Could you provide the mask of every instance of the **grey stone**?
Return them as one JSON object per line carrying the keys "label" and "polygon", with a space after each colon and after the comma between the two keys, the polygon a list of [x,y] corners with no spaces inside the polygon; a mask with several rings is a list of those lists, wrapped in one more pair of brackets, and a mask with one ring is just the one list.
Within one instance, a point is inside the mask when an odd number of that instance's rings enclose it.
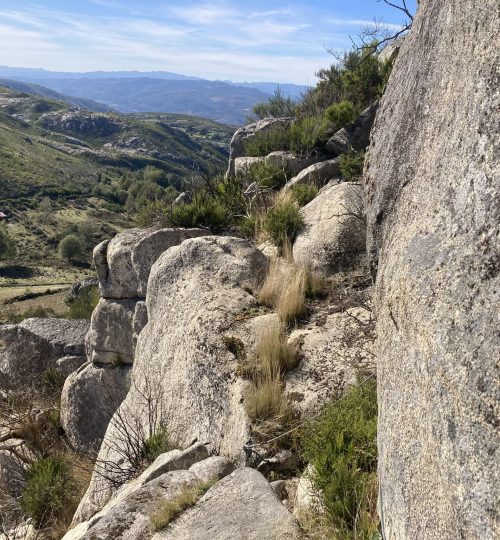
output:
{"label": "grey stone", "polygon": [[87,361],[86,356],[66,356],[61,358],[56,361],[56,368],[64,377],[68,376],[79,368]]}
{"label": "grey stone", "polygon": [[377,100],[361,114],[355,122],[341,129],[330,138],[326,146],[328,152],[335,156],[348,152],[352,150],[356,152],[364,151],[368,145],[370,140],[370,134],[378,107],[379,102]]}
{"label": "grey stone", "polygon": [[90,289],[98,286],[99,282],[97,278],[88,278],[77,282],[73,284],[71,288],[70,295],[72,298],[76,298],[80,297]]}
{"label": "grey stone", "polygon": [[[249,439],[249,421],[244,408],[243,399],[246,382],[237,376],[237,361],[224,342],[225,332],[233,326],[238,315],[255,305],[255,299],[248,291],[256,291],[268,265],[267,258],[257,249],[244,240],[228,237],[205,237],[188,240],[164,253],[153,266],[148,286],[147,302],[149,321],[139,336],[133,370],[134,383],[120,409],[120,416],[130,418],[147,432],[151,428],[147,395],[157,404],[158,415],[166,423],[173,445],[187,447],[195,440],[212,443],[213,452],[244,462],[243,444]],[[76,521],[83,521],[102,508],[103,502],[115,488],[95,472],[89,488],[78,510]],[[111,420],[99,454],[101,461],[114,463],[122,458],[118,429]]]}
{"label": "grey stone", "polygon": [[72,320],[52,318],[30,318],[17,325],[0,325],[0,341],[4,344],[0,349],[0,371],[13,380],[23,383],[33,383],[48,367],[55,367],[58,359],[64,356],[83,356],[85,352],[85,338],[89,325],[87,321]]}
{"label": "grey stone", "polygon": [[102,298],[94,310],[92,316],[90,329],[86,339],[89,360],[97,364],[108,364],[115,365],[132,364],[134,359],[134,317],[136,309],[137,301],[133,299],[119,300]]}
{"label": "grey stone", "polygon": [[359,373],[375,373],[375,367],[373,319],[370,312],[363,307],[349,308],[346,312],[328,315],[323,325],[309,329],[301,329],[293,331],[289,339],[290,346],[298,349],[300,358],[297,368],[286,374],[286,392],[292,401],[296,410],[304,417],[311,417],[332,399],[341,395],[350,386],[357,382]]}
{"label": "grey stone", "polygon": [[458,538],[493,540],[500,537],[500,443],[499,420],[500,389],[498,316],[500,303],[500,207],[499,128],[500,84],[498,67],[499,35],[498,1],[422,0],[411,30],[401,48],[376,119],[365,170],[369,250],[376,283],[375,300],[377,327],[379,425],[378,430],[380,493],[379,502],[385,539],[454,540]]}
{"label": "grey stone", "polygon": [[288,189],[299,184],[309,184],[322,187],[331,181],[337,178],[340,180],[341,172],[340,174],[339,158],[328,160],[313,164],[302,170],[286,184],[285,189]]}
{"label": "grey stone", "polygon": [[301,538],[300,532],[291,515],[277,497],[272,487],[259,472],[249,468],[240,468],[211,488],[195,506],[187,510],[165,530],[154,535],[152,540],[205,540],[209,538],[220,540],[233,540],[238,537],[247,540],[260,540],[265,539],[288,540]]}
{"label": "grey stone", "polygon": [[277,497],[282,501],[287,498],[286,482],[283,480],[277,480],[270,483],[270,484],[274,491]]}
{"label": "grey stone", "polygon": [[76,450],[85,452],[98,450],[111,417],[125,397],[129,387],[130,367],[98,367],[89,363],[66,378],[61,397],[61,422],[70,443]]}
{"label": "grey stone", "polygon": [[241,157],[245,156],[245,143],[253,139],[266,132],[277,128],[288,127],[293,120],[290,118],[266,118],[245,126],[237,130],[233,136],[230,145],[230,157],[229,162],[228,175],[233,176],[235,175],[235,159]]}
{"label": "grey stone", "polygon": [[235,468],[234,463],[228,458],[221,456],[212,456],[191,466],[189,471],[194,473],[203,483],[221,479],[227,476],[233,472]]}
{"label": "grey stone", "polygon": [[296,262],[305,266],[312,270],[326,274],[334,272],[351,267],[365,250],[366,234],[366,226],[363,202],[363,188],[358,184],[350,182],[325,186],[311,202],[302,208],[301,212],[304,218],[304,226],[298,235],[293,246],[293,255]]}
{"label": "grey stone", "polygon": [[[6,494],[14,498],[18,498],[21,494],[26,485],[26,472],[23,463],[9,451],[5,450],[0,450],[0,488],[2,495]],[[2,447],[7,447],[10,445],[3,443]]]}
{"label": "grey stone", "polygon": [[117,299],[145,298],[147,283],[151,267],[161,254],[172,246],[177,245],[186,239],[210,234],[200,229],[130,229],[117,235],[110,242],[106,241],[98,245],[94,250],[94,260],[99,280],[101,294],[104,298]]}

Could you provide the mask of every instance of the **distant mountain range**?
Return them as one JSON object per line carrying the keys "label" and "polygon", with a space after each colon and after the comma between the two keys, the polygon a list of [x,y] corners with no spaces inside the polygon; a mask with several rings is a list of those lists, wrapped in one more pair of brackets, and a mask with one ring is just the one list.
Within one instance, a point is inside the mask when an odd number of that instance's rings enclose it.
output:
{"label": "distant mountain range", "polygon": [[[250,82],[236,83],[228,81],[213,81],[164,71],[148,72],[129,71],[73,73],[69,72],[55,72],[39,69],[0,67],[0,78],[9,79],[5,85],[20,91],[32,92],[78,106],[100,111],[115,110],[126,113],[141,112],[162,112],[194,115],[207,118],[230,125],[241,125],[251,113],[253,107],[258,103],[267,101],[279,85],[284,94],[296,99],[307,90],[306,86],[268,82]],[[30,89],[12,86],[13,80],[28,84]],[[51,95],[51,91],[58,94]]]}

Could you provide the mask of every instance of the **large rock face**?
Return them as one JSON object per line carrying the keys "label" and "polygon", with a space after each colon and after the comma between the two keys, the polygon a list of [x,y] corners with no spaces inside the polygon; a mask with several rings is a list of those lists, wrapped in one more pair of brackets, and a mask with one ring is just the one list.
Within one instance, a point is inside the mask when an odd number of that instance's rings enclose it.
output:
{"label": "large rock face", "polygon": [[85,338],[89,325],[87,321],[76,321],[52,318],[30,318],[17,325],[6,325],[0,326],[0,371],[8,376],[13,380],[23,383],[34,382],[34,378],[39,377],[47,368],[56,367],[58,360],[64,356],[85,357]]}
{"label": "large rock face", "polygon": [[304,227],[297,237],[293,247],[293,255],[295,261],[315,271],[327,274],[352,266],[360,254],[365,251],[366,231],[363,202],[363,190],[360,185],[352,182],[338,184],[334,181],[323,188],[315,198],[301,210],[304,218]]}
{"label": "large rock face", "polygon": [[[127,396],[108,428],[99,456],[102,463],[123,461],[122,446],[126,443],[121,436],[119,422],[125,417],[133,428],[148,432],[157,428],[161,421],[166,423],[171,440],[179,447],[187,447],[194,440],[212,443],[214,451],[243,461],[243,445],[249,438],[249,422],[244,409],[243,399],[246,382],[236,376],[237,361],[224,342],[224,334],[230,330],[239,314],[255,305],[255,298],[247,291],[256,290],[267,268],[267,259],[260,251],[241,239],[226,237],[205,237],[188,240],[164,253],[153,266],[148,285],[147,304],[149,320],[138,339],[132,375],[133,383]],[[95,473],[88,492],[81,504],[76,520],[84,520],[101,508],[111,486],[103,485],[102,475]],[[154,414],[158,425],[151,425],[151,403],[155,404]]]}
{"label": "large rock face", "polygon": [[498,59],[500,29],[498,1],[422,0],[411,32],[402,46],[376,120],[365,173],[368,208],[369,244],[376,281],[376,301],[378,340],[380,508],[385,538],[398,540],[411,538],[449,540],[460,538],[490,540],[500,537],[500,440],[499,431],[500,377],[498,361],[500,354],[499,322],[500,288],[500,208],[499,127],[500,83]]}

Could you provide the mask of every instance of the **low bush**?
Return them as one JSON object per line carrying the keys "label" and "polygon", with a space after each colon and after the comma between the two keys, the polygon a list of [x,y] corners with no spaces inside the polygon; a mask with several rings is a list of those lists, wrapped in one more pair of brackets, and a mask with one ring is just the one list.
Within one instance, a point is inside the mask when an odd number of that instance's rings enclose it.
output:
{"label": "low bush", "polygon": [[377,427],[377,406],[376,385],[375,381],[369,381],[348,391],[343,399],[327,405],[320,415],[300,431],[299,440],[304,461],[310,463],[314,467],[313,482],[322,499],[326,516],[340,538],[366,540],[371,540],[378,532],[378,521],[376,509],[377,489],[377,443],[376,439]]}
{"label": "low bush", "polygon": [[325,116],[330,124],[331,131],[336,132],[356,120],[358,113],[352,102],[344,100],[338,103],[336,103],[327,108],[325,112]]}
{"label": "low bush", "polygon": [[171,449],[169,437],[167,430],[164,428],[160,428],[152,435],[144,441],[143,457],[145,463],[149,464],[155,461],[155,459],[164,453],[169,451]]}
{"label": "low bush", "polygon": [[85,288],[83,291],[78,297],[69,299],[67,303],[69,307],[69,312],[68,319],[80,320],[83,319],[90,320],[92,314],[100,299],[99,291],[97,286]]}
{"label": "low bush", "polygon": [[352,180],[357,179],[362,176],[365,156],[364,152],[350,152],[341,155],[339,161],[339,166],[342,177],[348,180]]}
{"label": "low bush", "polygon": [[307,184],[297,184],[291,188],[292,195],[297,202],[300,207],[303,207],[314,199],[318,193],[318,189],[315,185]]}
{"label": "low bush", "polygon": [[285,193],[280,195],[277,199],[275,206],[269,210],[263,221],[263,228],[273,243],[278,247],[282,247],[288,242],[293,243],[304,222],[298,206],[290,194]]}
{"label": "low bush", "polygon": [[65,380],[65,376],[59,371],[53,367],[49,367],[43,372],[42,377],[42,383],[43,389],[47,392],[52,393],[56,393],[60,394],[64,385]]}
{"label": "low bush", "polygon": [[34,525],[38,528],[55,524],[75,508],[76,501],[75,486],[68,463],[62,458],[55,456],[38,460],[27,468],[27,482],[22,495],[22,506],[27,515],[33,520]]}
{"label": "low bush", "polygon": [[289,129],[285,126],[279,126],[265,131],[243,142],[244,150],[246,156],[255,157],[265,156],[272,152],[280,150],[290,150],[290,138]]}
{"label": "low bush", "polygon": [[209,229],[213,232],[221,232],[227,225],[227,217],[225,209],[221,203],[215,198],[204,192],[200,191],[194,195],[192,202],[182,205],[173,208],[171,214],[171,223],[176,226],[190,228],[200,227]]}
{"label": "low bush", "polygon": [[40,306],[31,308],[21,313],[16,313],[12,311],[8,312],[7,317],[8,322],[12,324],[18,324],[24,320],[30,318],[51,318],[56,316],[54,310],[50,308],[44,308]]}
{"label": "low bush", "polygon": [[250,166],[245,176],[246,183],[249,185],[254,182],[260,187],[278,190],[286,184],[287,180],[287,176],[285,171],[283,168],[263,162],[259,162]]}

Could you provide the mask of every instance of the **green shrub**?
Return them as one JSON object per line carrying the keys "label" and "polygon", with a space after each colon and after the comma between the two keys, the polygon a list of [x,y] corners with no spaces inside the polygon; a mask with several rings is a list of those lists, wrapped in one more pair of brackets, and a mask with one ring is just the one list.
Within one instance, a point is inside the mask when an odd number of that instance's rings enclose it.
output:
{"label": "green shrub", "polygon": [[318,491],[322,493],[324,505],[327,516],[339,534],[339,538],[369,540],[377,533],[378,523],[376,512],[377,482],[376,472],[377,464],[377,406],[376,385],[375,381],[369,381],[348,391],[342,400],[327,405],[318,418],[301,430],[299,437],[303,459],[314,466],[313,482]]}
{"label": "green shrub", "polygon": [[307,184],[297,184],[291,188],[292,195],[299,205],[301,207],[303,207],[314,199],[318,193],[318,189],[315,185]]}
{"label": "green shrub", "polygon": [[295,116],[296,108],[296,104],[289,96],[285,97],[279,86],[275,91],[274,96],[270,98],[267,102],[257,104],[253,109],[253,113],[259,118],[266,118],[271,117],[278,118],[291,117]]}
{"label": "green shrub", "polygon": [[43,388],[47,391],[51,393],[56,392],[60,393],[64,385],[65,380],[65,376],[59,371],[53,367],[49,367],[43,372],[42,377],[42,382]]}
{"label": "green shrub", "polygon": [[85,319],[90,320],[92,314],[100,298],[99,291],[97,286],[87,288],[77,297],[68,301],[69,311],[68,319]]}
{"label": "green shrub", "polygon": [[252,157],[256,157],[265,156],[272,152],[280,150],[290,150],[290,138],[289,129],[284,126],[280,127],[276,127],[263,132],[246,141],[243,141],[245,155]]}
{"label": "green shrub", "polygon": [[27,482],[22,494],[22,506],[24,510],[37,528],[56,523],[59,517],[67,512],[69,507],[75,506],[75,486],[68,463],[64,459],[55,456],[38,460],[27,468]]}
{"label": "green shrub", "polygon": [[286,173],[282,167],[277,166],[265,163],[266,162],[259,162],[250,166],[247,173],[244,175],[248,185],[254,182],[261,187],[263,187],[277,190],[283,187],[287,181],[287,177]]}
{"label": "green shrub", "polygon": [[12,259],[16,254],[16,248],[14,240],[10,236],[7,229],[6,225],[4,223],[0,223],[0,259]]}
{"label": "green shrub", "polygon": [[61,258],[67,259],[70,264],[72,260],[77,259],[81,257],[83,253],[83,244],[77,236],[70,234],[62,239],[59,243],[58,250]]}
{"label": "green shrub", "polygon": [[263,224],[263,228],[275,245],[281,247],[288,242],[292,243],[302,226],[304,222],[298,206],[296,202],[292,201],[290,197],[282,197],[272,209],[268,213],[264,219]]}
{"label": "green shrub", "polygon": [[362,176],[365,156],[365,152],[354,153],[356,152],[349,152],[340,156],[339,165],[340,171],[343,177],[349,180],[353,180]]}
{"label": "green shrub", "polygon": [[44,308],[39,306],[37,307],[33,307],[21,313],[17,314],[13,312],[9,313],[7,317],[8,322],[12,324],[17,324],[28,318],[48,318],[55,317],[55,313],[53,309],[49,308]]}
{"label": "green shrub", "polygon": [[336,132],[356,120],[358,113],[351,101],[345,100],[332,105],[326,109],[325,114],[328,121],[330,122],[332,131]]}
{"label": "green shrub", "polygon": [[289,132],[289,148],[293,153],[300,154],[310,154],[319,148],[324,144],[326,137],[326,130],[327,126],[322,115],[305,116],[299,119],[290,125]]}
{"label": "green shrub", "polygon": [[166,452],[170,451],[170,445],[168,433],[165,428],[160,428],[152,435],[144,441],[143,455],[145,463],[152,463],[157,457]]}
{"label": "green shrub", "polygon": [[227,218],[225,209],[219,201],[203,191],[195,194],[191,203],[178,206],[172,209],[171,218],[172,225],[189,228],[200,227],[207,228],[214,232],[221,232],[227,224]]}

